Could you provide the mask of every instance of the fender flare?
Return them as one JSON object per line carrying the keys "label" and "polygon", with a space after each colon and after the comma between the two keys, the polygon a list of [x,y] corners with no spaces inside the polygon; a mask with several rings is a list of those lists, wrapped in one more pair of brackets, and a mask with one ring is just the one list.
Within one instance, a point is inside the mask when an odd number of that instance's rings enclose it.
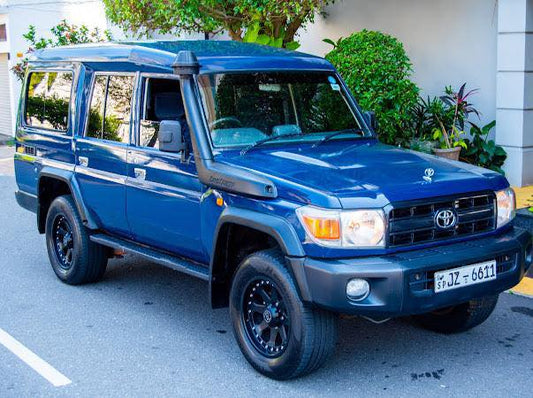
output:
{"label": "fender flare", "polygon": [[[90,214],[83,200],[79,185],[75,177],[74,171],[66,170],[50,166],[44,166],[39,173],[38,182],[38,192],[40,192],[41,177],[47,177],[56,179],[66,183],[69,188],[83,223],[87,228],[94,230],[98,229],[98,225]],[[40,217],[40,200],[38,197],[38,207],[37,216]]]}
{"label": "fender flare", "polygon": [[209,294],[211,303],[214,303],[213,288],[214,281],[213,277],[213,273],[215,265],[215,256],[221,230],[225,224],[235,224],[251,228],[264,233],[272,237],[278,244],[287,260],[287,268],[295,280],[296,286],[302,300],[308,302],[312,300],[303,266],[306,254],[303,249],[299,238],[296,232],[290,223],[285,219],[281,217],[244,209],[236,208],[226,208],[219,218],[215,231],[215,238],[213,243],[212,256],[209,269]]}

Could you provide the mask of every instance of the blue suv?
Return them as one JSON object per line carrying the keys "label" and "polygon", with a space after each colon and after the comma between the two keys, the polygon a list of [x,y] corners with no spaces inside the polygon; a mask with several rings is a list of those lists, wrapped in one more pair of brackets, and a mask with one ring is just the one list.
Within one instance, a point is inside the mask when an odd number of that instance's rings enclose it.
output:
{"label": "blue suv", "polygon": [[495,308],[499,293],[517,284],[533,262],[531,234],[512,225],[516,198],[506,179],[496,172],[379,143],[372,112],[363,112],[332,65],[320,57],[250,44],[209,41],[165,42],[161,41],[53,48],[36,52],[27,71],[17,122],[15,162],[18,204],[36,213],[38,231],[45,234],[50,263],[59,280],[69,284],[93,283],[103,277],[108,259],[122,252],[130,252],[207,281],[212,307],[229,307],[235,338],[244,356],[258,372],[278,380],[307,374],[322,365],[335,349],[337,314],[354,314],[377,320],[410,315],[424,328],[443,333],[463,332],[485,321]]}

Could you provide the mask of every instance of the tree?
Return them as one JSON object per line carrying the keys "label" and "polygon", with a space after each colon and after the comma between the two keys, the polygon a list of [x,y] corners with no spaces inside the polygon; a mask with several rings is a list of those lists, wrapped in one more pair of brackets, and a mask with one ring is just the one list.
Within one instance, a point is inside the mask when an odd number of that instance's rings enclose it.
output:
{"label": "tree", "polygon": [[11,68],[12,72],[21,80],[23,80],[28,60],[28,56],[36,50],[43,49],[49,47],[55,47],[76,44],[98,42],[108,41],[112,40],[110,32],[106,30],[102,32],[97,28],[90,30],[87,26],[83,25],[79,26],[67,23],[65,19],[58,24],[50,29],[53,38],[37,38],[35,26],[30,25],[27,32],[23,36],[30,45],[24,58]]}
{"label": "tree", "polygon": [[291,49],[296,49],[299,45],[295,40],[295,35],[300,28],[313,21],[316,14],[323,12],[323,8],[336,0],[104,0],[108,17],[116,24],[140,37],[147,36],[154,32],[165,34],[184,32],[191,33],[195,32],[210,35],[225,31],[229,34],[232,40],[256,43]]}

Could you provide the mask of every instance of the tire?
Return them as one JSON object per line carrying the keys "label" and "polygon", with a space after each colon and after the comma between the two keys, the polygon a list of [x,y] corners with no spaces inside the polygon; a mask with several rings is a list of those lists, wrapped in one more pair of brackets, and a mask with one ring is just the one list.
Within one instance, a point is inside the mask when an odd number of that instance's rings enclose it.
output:
{"label": "tire", "polygon": [[440,333],[447,334],[460,333],[471,329],[486,321],[495,309],[499,295],[496,295],[472,300],[462,304],[425,314],[415,316],[414,319],[417,324],[426,329]]}
{"label": "tire", "polygon": [[[280,380],[290,379],[307,374],[319,368],[334,353],[337,334],[337,316],[330,312],[313,307],[301,301],[293,280],[286,267],[284,256],[277,250],[266,250],[252,254],[242,261],[233,278],[230,296],[230,312],[235,338],[244,356],[257,371],[270,378]],[[259,333],[259,337],[254,337],[253,331],[266,326],[266,329]],[[265,297],[261,292],[267,293],[264,307],[261,303]],[[265,314],[264,309],[269,311],[270,315]],[[274,334],[274,342],[270,342]]]}
{"label": "tire", "polygon": [[69,194],[55,198],[51,204],[47,214],[45,231],[47,249],[50,262],[55,273],[60,280],[68,284],[73,285],[96,282],[102,278],[106,270],[108,255],[107,248],[103,246],[90,241],[88,233],[82,222],[73,199]]}

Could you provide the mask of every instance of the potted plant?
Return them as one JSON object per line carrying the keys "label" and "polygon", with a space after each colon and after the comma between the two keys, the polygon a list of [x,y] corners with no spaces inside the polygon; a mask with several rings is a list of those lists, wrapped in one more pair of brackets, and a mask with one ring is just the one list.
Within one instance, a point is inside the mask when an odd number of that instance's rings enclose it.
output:
{"label": "potted plant", "polygon": [[466,83],[464,83],[457,92],[449,86],[445,88],[445,95],[428,101],[428,111],[430,124],[433,126],[433,139],[438,142],[438,147],[433,149],[434,153],[439,156],[455,160],[459,160],[459,156],[461,152],[462,148],[467,149],[465,126],[470,114],[475,113],[479,118],[479,112],[468,102],[468,98],[478,90],[471,90],[465,93]]}
{"label": "potted plant", "polygon": [[439,142],[440,147],[433,148],[433,151],[437,156],[458,161],[462,148],[467,149],[467,145],[463,137],[466,133],[453,125],[448,132],[443,125],[441,128],[434,131],[433,138]]}

